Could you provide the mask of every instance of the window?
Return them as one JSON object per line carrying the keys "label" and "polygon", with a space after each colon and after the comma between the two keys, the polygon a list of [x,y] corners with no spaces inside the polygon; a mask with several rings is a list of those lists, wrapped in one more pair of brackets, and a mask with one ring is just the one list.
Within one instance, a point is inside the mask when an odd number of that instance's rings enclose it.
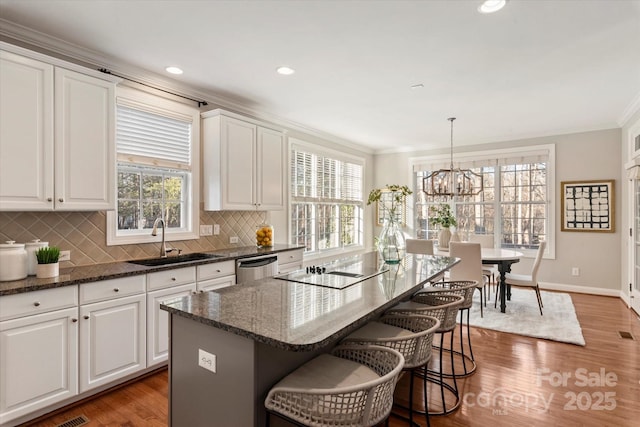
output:
{"label": "window", "polygon": [[458,224],[457,229],[463,239],[471,234],[484,234],[493,235],[496,247],[513,248],[532,254],[537,248],[541,240],[548,241],[548,256],[553,256],[554,222],[552,205],[554,181],[553,177],[554,151],[553,145],[479,153],[475,155],[468,153],[460,158],[460,167],[467,168],[483,176],[484,191],[478,195],[458,198],[454,200],[441,200],[427,196],[422,190],[422,178],[441,166],[436,163],[427,164],[423,161],[414,161],[414,170],[416,174],[416,233],[419,238],[435,238],[438,230],[428,225],[429,206],[444,202],[453,204]]}
{"label": "window", "polygon": [[199,158],[199,112],[196,108],[126,88],[119,88],[117,103],[116,141],[117,157],[117,202],[115,211],[107,214],[107,245],[154,242],[159,239],[150,235],[155,219],[164,218],[166,225],[165,236],[166,240],[198,239],[199,213],[197,203],[198,186],[196,181]]}
{"label": "window", "polygon": [[346,159],[343,155],[318,152],[300,141],[292,144],[291,163],[291,243],[304,246],[307,254],[322,253],[327,251],[360,247],[363,243],[363,159]]}

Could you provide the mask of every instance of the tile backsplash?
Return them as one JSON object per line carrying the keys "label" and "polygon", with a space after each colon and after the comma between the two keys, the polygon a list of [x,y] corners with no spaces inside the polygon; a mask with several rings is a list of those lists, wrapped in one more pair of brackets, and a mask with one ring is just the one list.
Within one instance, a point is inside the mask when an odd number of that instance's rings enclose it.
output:
{"label": "tile backsplash", "polygon": [[[71,252],[71,261],[61,263],[60,268],[157,256],[161,242],[154,243],[112,246],[106,246],[106,212],[0,212],[0,242],[11,240],[22,243],[37,239]],[[207,251],[235,247],[255,245],[254,234],[256,225],[263,221],[263,212],[245,211],[229,211],[213,212],[200,210],[200,224],[220,224],[220,234],[213,236],[202,236],[196,240],[174,241],[168,242],[168,246],[181,249],[185,252]],[[238,244],[229,244],[230,236],[237,236],[239,240]]]}

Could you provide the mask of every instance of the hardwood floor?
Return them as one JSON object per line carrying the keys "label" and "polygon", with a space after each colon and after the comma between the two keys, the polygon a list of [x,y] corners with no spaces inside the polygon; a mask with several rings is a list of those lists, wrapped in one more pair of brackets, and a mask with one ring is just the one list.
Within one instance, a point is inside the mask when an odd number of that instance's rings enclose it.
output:
{"label": "hardwood floor", "polygon": [[[571,294],[586,343],[585,347],[481,329],[472,328],[472,340],[478,367],[476,373],[459,382],[463,399],[461,407],[451,415],[431,418],[431,426],[582,426],[636,426],[640,415],[640,320],[619,298]],[[167,370],[156,374],[29,425],[41,427],[54,427],[71,418],[83,414],[90,420],[89,426],[167,426]],[[397,386],[397,399],[405,395],[407,379],[403,377]],[[405,422],[391,416],[390,427],[406,426]],[[617,331],[629,331],[636,339],[622,339]],[[420,425],[426,425],[425,419],[417,418]],[[229,427],[217,426],[213,419],[210,427]],[[428,393],[436,393],[431,386]]]}

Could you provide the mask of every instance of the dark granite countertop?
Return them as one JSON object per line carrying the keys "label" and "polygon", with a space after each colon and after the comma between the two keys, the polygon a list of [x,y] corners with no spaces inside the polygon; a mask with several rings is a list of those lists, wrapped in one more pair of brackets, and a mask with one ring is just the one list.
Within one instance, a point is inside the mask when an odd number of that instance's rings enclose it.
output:
{"label": "dark granite countertop", "polygon": [[39,279],[34,276],[30,276],[23,280],[0,282],[0,296],[15,294],[97,281],[144,274],[152,272],[231,260],[247,257],[273,254],[303,247],[292,245],[275,245],[270,248],[259,248],[252,246],[211,251],[205,253],[219,255],[218,257],[161,266],[150,267],[131,263],[126,261],[74,267],[61,269],[59,276],[53,278]]}
{"label": "dark granite countertop", "polygon": [[354,256],[347,259],[376,269],[390,267],[388,271],[340,290],[271,278],[203,293],[165,302],[160,308],[171,313],[289,351],[311,351],[322,347],[346,335],[371,319],[377,317],[399,301],[407,298],[432,278],[444,270],[451,268],[458,260],[450,257],[418,255],[407,255],[400,265],[386,265],[379,258],[377,251],[361,255]]}

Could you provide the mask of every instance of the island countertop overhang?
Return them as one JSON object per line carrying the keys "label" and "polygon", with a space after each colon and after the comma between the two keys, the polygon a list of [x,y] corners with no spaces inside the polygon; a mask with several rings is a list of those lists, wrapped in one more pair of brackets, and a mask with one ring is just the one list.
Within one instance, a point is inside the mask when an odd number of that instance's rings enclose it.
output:
{"label": "island countertop overhang", "polygon": [[364,265],[387,271],[343,289],[334,289],[270,278],[165,302],[160,307],[172,314],[239,335],[271,346],[289,351],[313,351],[341,338],[370,320],[379,316],[398,302],[407,298],[438,274],[452,267],[459,260],[448,257],[408,254],[399,265],[386,265],[375,252],[365,254],[349,257],[349,261],[360,262]]}

